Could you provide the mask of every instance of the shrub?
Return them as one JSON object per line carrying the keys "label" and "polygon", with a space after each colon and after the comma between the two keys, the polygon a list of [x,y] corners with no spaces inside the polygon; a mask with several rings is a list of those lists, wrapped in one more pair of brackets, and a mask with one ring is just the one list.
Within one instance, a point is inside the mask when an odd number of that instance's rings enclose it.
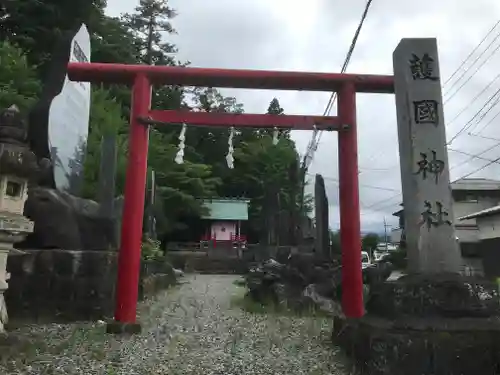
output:
{"label": "shrub", "polygon": [[161,242],[156,240],[153,240],[148,238],[142,243],[141,248],[141,255],[143,260],[155,260],[160,258],[163,257],[163,252],[161,248]]}

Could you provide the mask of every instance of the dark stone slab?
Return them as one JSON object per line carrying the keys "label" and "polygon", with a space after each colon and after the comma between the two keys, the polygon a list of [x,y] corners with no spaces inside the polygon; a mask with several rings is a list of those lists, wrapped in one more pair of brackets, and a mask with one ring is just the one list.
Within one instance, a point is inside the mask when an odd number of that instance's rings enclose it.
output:
{"label": "dark stone slab", "polygon": [[[115,289],[117,265],[117,252],[89,251],[43,250],[30,250],[23,254],[11,255],[8,259],[7,269],[11,276],[5,295],[11,321],[38,322],[51,322],[90,321],[109,318],[113,315],[115,304]],[[140,285],[145,285],[144,297],[153,295],[175,283],[175,275],[172,267],[168,262],[164,261],[146,262],[142,267]]]}
{"label": "dark stone slab", "polygon": [[496,285],[484,279],[445,274],[432,276],[418,275],[409,275],[392,282],[373,284],[367,305],[367,315],[360,320],[349,320],[342,317],[335,318],[333,338],[362,369],[361,374],[378,375],[495,375],[500,369],[500,302]]}
{"label": "dark stone slab", "polygon": [[53,272],[58,275],[63,276],[69,276],[77,274],[81,266],[81,252],[77,252],[61,250],[60,251],[42,252],[40,253],[40,257],[50,253],[53,258]]}
{"label": "dark stone slab", "polygon": [[317,256],[324,259],[331,259],[330,249],[329,226],[329,209],[328,198],[326,194],[325,183],[323,177],[316,173],[315,180],[315,186],[314,203],[316,223],[315,228],[316,231],[315,236],[315,247],[314,251]]}
{"label": "dark stone slab", "polygon": [[333,341],[342,347],[349,356],[360,366],[361,374],[382,375],[496,375],[500,364],[499,352],[500,346],[500,323],[499,319],[469,318],[461,319],[445,318],[429,320],[423,319],[409,319],[402,321],[393,321],[370,316],[366,316],[359,320],[348,320],[337,317],[334,323]]}
{"label": "dark stone slab", "polygon": [[370,291],[370,298],[366,307],[370,314],[387,318],[396,318],[404,315],[423,317],[487,317],[500,315],[500,300],[496,284],[487,280],[470,277],[464,277],[456,275],[442,275],[431,277],[423,275],[407,275],[395,281],[378,284]]}
{"label": "dark stone slab", "polygon": [[117,254],[113,252],[95,251],[86,251],[81,253],[81,264],[78,273],[79,275],[88,276],[111,275],[115,276],[117,271]]}

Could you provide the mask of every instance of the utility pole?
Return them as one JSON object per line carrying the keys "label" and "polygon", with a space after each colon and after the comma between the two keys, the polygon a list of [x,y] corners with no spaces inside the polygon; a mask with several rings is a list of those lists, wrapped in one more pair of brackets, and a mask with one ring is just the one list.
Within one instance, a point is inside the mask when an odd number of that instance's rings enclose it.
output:
{"label": "utility pole", "polygon": [[384,215],[384,225],[385,241],[385,247],[387,252],[388,250],[388,241],[387,232],[387,228],[391,226],[386,223],[386,219]]}

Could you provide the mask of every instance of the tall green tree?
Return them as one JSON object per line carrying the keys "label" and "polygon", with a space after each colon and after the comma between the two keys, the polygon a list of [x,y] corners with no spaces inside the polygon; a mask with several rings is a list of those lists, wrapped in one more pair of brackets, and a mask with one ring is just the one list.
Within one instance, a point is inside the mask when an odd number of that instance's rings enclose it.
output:
{"label": "tall green tree", "polygon": [[269,105],[267,112],[269,114],[279,115],[284,114],[284,110],[281,106],[278,99],[277,98],[273,98]]}
{"label": "tall green tree", "polygon": [[174,161],[178,148],[167,138],[171,137],[154,129],[150,133],[150,144],[148,157],[150,166],[156,173],[158,188],[163,207],[162,221],[159,230],[161,236],[171,235],[174,231],[185,231],[189,226],[189,220],[200,216],[203,212],[202,199],[215,196],[217,187],[221,184],[220,179],[214,177],[210,166],[202,163],[194,163],[186,159],[183,164],[178,165]]}
{"label": "tall green tree", "polygon": [[96,199],[101,159],[101,141],[103,136],[113,134],[117,136],[117,160],[116,191],[117,195],[123,194],[125,182],[125,174],[127,159],[127,143],[128,123],[122,115],[121,103],[115,99],[109,91],[101,88],[94,88],[92,92],[89,131],[86,148],[86,154],[84,164],[84,179],[82,196],[92,199]]}
{"label": "tall green tree", "polygon": [[[176,12],[170,7],[167,0],[140,0],[139,5],[135,8],[134,12],[125,14],[122,18],[122,23],[128,30],[130,35],[134,35],[133,47],[137,54],[137,62],[152,65],[161,65],[165,66],[186,65],[176,60],[175,55],[177,49],[175,45],[168,41],[168,36],[177,33],[172,25],[171,20],[176,16]],[[176,109],[182,106],[184,99],[184,88],[161,85],[155,85],[152,97],[152,107],[160,109]],[[165,133],[170,133],[169,129],[164,128],[160,130]]]}
{"label": "tall green tree", "polygon": [[35,69],[29,65],[24,51],[6,41],[0,42],[0,109],[8,107],[14,104],[19,107],[22,113],[26,112],[36,100],[40,92],[40,82],[37,78]]}
{"label": "tall green tree", "polygon": [[[180,233],[189,233],[203,211],[200,199],[214,196],[250,198],[251,202],[249,227],[254,240],[285,241],[284,236],[269,237],[269,227],[275,233],[284,222],[282,216],[295,214],[299,208],[298,155],[288,131],[281,131],[279,143],[274,146],[272,140],[273,130],[235,129],[235,169],[228,169],[225,158],[228,150],[229,129],[188,127],[184,164],[178,165],[174,161],[178,146],[179,126],[169,126],[150,130],[149,168],[156,171],[161,211],[160,236],[168,238]],[[133,12],[117,18],[105,16],[105,0],[77,0],[70,2],[59,0],[9,0],[0,7],[0,106],[15,104],[27,110],[37,98],[40,88],[40,80],[44,75],[55,46],[66,32],[75,31],[82,23],[86,23],[91,34],[93,62],[148,63],[159,65],[188,65],[175,60],[176,48],[168,37],[175,32],[172,22],[176,13],[166,0],[142,0]],[[84,163],[84,196],[95,199],[100,162],[100,144],[102,136],[110,132],[117,135],[118,149],[117,194],[122,193],[124,188],[129,126],[130,88],[116,85],[93,85],[90,126],[86,149],[75,150],[75,163]],[[153,107],[158,109],[199,108],[209,112],[243,113],[243,106],[235,97],[227,97],[214,88],[187,88],[156,85],[153,91]],[[269,105],[268,113],[280,115],[285,112],[275,97]],[[309,203],[304,206],[304,211],[310,208]]]}
{"label": "tall green tree", "polygon": [[[278,115],[282,115],[284,114],[284,110],[281,106],[278,99],[277,98],[273,98],[270,103],[267,110],[266,114]],[[285,129],[280,129],[279,128],[278,133],[280,137],[287,136],[289,135],[290,131],[291,130]],[[265,134],[270,135],[274,134],[272,129],[263,129],[258,132],[261,134]]]}
{"label": "tall green tree", "polygon": [[103,19],[106,0],[76,0],[72,1],[60,0],[10,0],[2,2],[0,17],[0,41],[7,40],[23,49],[27,53],[28,61],[32,66],[36,67],[40,77],[44,77],[52,53],[65,33],[71,31],[76,31],[82,23],[86,23],[90,30]]}
{"label": "tall green tree", "polygon": [[134,13],[124,15],[124,20],[128,27],[140,35],[136,46],[141,53],[141,58],[143,62],[149,65],[174,65],[176,62],[172,54],[178,51],[174,45],[165,40],[165,36],[176,32],[171,23],[171,19],[175,17],[176,13],[168,4],[168,0],[140,0],[139,4],[135,9]]}
{"label": "tall green tree", "polygon": [[375,250],[380,242],[380,238],[378,234],[374,233],[368,233],[362,237],[362,246],[365,251],[371,251]]}
{"label": "tall green tree", "polygon": [[[297,198],[298,190],[296,186],[298,182],[292,176],[297,168],[298,155],[293,141],[287,137],[280,137],[277,145],[273,144],[272,132],[254,131],[241,138],[235,145],[235,167],[229,178],[224,179],[223,189],[227,195],[238,196],[244,196],[251,199],[250,212],[250,226],[255,238],[258,238],[261,242],[273,244],[280,243],[284,244],[290,240],[290,235],[280,229],[292,223],[292,216],[298,211]],[[271,102],[269,111],[275,114],[284,114],[277,98]]]}

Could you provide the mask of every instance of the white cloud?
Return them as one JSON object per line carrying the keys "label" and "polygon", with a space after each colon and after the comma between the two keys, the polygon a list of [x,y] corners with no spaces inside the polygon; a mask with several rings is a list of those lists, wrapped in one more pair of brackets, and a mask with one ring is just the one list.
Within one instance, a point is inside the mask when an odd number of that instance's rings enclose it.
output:
{"label": "white cloud", "polygon": [[[172,0],[171,5],[180,14],[173,20],[178,36],[166,36],[179,47],[179,59],[191,61],[193,66],[232,68],[338,72],[342,64],[365,4],[365,0],[314,0],[307,2],[296,0]],[[374,0],[347,72],[379,74],[392,74],[392,53],[402,37],[438,37],[442,77],[448,78],[500,17],[500,2],[480,0],[473,3],[463,0],[421,0],[415,3],[397,0]],[[362,226],[366,229],[382,230],[384,216],[392,224],[397,224],[390,214],[398,208],[399,200],[390,189],[400,190],[398,151],[394,98],[390,95],[358,95],[358,132],[362,213]],[[450,121],[465,107],[464,113],[448,125],[448,139],[461,129],[494,92],[500,88],[500,78],[473,105],[469,102],[497,75],[500,58],[499,52],[445,105],[446,118]],[[288,114],[322,114],[329,98],[329,93],[282,92],[239,90],[228,90],[245,104],[247,112],[264,112],[272,98],[276,95]],[[310,172],[337,178],[337,135],[324,133]],[[449,151],[452,179],[478,169],[487,162],[483,160],[469,160],[468,156]],[[495,144],[495,141],[469,136],[465,132],[453,142],[452,148],[471,153],[478,153]],[[338,185],[333,180],[327,180],[332,227],[338,222]],[[138,0],[108,0],[108,12],[113,15],[133,10]],[[305,149],[311,133],[297,131],[294,136],[301,151]],[[500,138],[500,133],[494,126],[500,122],[500,117],[481,132],[483,136]],[[500,169],[494,164],[473,176],[495,178]],[[491,160],[500,157],[500,146],[481,156]],[[446,84],[444,88],[445,100],[461,85]],[[500,106],[494,109],[476,128],[476,132],[500,110]],[[376,189],[367,186],[377,186],[388,190]],[[494,45],[500,45],[500,37]]]}

